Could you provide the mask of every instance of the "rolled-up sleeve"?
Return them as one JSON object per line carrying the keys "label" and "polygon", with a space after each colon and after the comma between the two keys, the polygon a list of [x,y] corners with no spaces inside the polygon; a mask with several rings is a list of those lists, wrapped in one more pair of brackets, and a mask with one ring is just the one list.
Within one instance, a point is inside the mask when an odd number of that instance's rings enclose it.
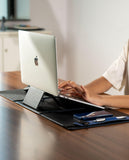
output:
{"label": "rolled-up sleeve", "polygon": [[129,40],[122,49],[121,55],[119,56],[107,70],[103,75],[103,77],[109,81],[113,86],[115,88],[119,90],[122,86],[122,84],[125,74],[123,73],[125,73],[127,69],[126,66],[127,66],[126,64],[128,57],[127,59],[128,55],[128,51],[129,45],[128,46],[129,42],[128,44]]}

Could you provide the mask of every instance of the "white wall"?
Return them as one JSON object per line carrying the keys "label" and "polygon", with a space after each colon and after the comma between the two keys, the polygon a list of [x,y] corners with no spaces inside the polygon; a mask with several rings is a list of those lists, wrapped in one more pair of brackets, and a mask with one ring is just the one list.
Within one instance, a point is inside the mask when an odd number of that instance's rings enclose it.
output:
{"label": "white wall", "polygon": [[89,82],[102,75],[103,73],[108,67],[120,54],[122,47],[129,37],[129,1],[127,0],[53,0],[37,0],[35,3],[35,0],[31,0],[31,15],[32,19],[31,23],[34,24],[45,27],[49,30],[52,30],[57,37],[58,53],[59,73],[59,77],[62,77],[64,79],[69,79],[74,80],[78,83],[84,84]]}
{"label": "white wall", "polygon": [[51,30],[57,37],[58,56],[59,72],[59,77],[65,79],[69,79],[74,80],[78,83],[86,84],[87,83],[102,75],[107,68],[120,54],[122,47],[129,37],[129,0],[35,0],[30,0],[31,4],[30,11],[31,9],[31,21],[26,23],[39,26],[44,27],[48,30]]}

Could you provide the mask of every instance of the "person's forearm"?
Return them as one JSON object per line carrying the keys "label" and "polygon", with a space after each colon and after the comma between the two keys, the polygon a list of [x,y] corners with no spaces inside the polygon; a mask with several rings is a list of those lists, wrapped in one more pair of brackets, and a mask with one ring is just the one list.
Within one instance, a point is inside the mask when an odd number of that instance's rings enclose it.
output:
{"label": "person's forearm", "polygon": [[111,95],[100,95],[100,99],[99,100],[101,105],[105,105],[113,107],[122,108],[129,108],[129,95],[117,95],[111,96],[113,95],[109,96]]}
{"label": "person's forearm", "polygon": [[103,77],[101,77],[88,84],[84,86],[87,90],[88,88],[88,91],[99,94],[99,93],[103,93],[110,89],[112,86],[112,84]]}

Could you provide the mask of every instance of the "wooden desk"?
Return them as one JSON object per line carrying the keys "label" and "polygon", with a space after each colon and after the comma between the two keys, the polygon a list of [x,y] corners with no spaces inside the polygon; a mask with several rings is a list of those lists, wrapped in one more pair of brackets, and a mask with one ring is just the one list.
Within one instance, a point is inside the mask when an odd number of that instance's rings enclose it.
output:
{"label": "wooden desk", "polygon": [[[129,123],[113,125],[101,127],[79,130],[73,131],[69,131],[40,116],[0,96],[0,160],[129,160]],[[11,72],[9,73],[0,73],[0,90],[4,90],[11,89],[22,88],[26,86],[21,83],[19,72]],[[124,109],[120,111],[122,111],[129,114],[129,110],[124,110]]]}

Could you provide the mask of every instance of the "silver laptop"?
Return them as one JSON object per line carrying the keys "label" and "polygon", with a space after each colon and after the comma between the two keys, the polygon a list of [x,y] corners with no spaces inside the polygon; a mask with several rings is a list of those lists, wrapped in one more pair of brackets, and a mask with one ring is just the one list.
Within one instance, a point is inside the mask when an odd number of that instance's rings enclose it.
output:
{"label": "silver laptop", "polygon": [[76,101],[80,103],[86,104],[100,108],[104,108],[105,107],[98,106],[79,99],[77,99],[63,95],[60,94],[58,87],[57,65],[56,54],[56,43],[55,36],[46,34],[43,34],[25,31],[19,31],[19,44],[20,56],[21,70],[21,74],[22,82],[26,84],[34,87],[44,91],[55,96],[59,96],[63,98],[69,99],[73,101]]}

